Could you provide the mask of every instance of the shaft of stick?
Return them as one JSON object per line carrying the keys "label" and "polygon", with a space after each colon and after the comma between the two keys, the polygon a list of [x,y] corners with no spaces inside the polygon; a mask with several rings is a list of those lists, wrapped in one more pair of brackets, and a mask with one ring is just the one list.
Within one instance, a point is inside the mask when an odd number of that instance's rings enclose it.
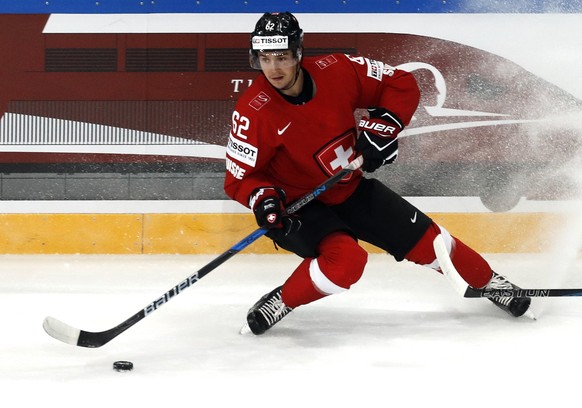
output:
{"label": "shaft of stick", "polygon": [[[187,278],[173,287],[161,296],[133,315],[115,327],[101,332],[91,332],[78,329],[50,316],[44,319],[43,328],[50,336],[65,343],[82,347],[93,348],[101,347],[158,309],[170,300],[181,293],[209,273],[264,235],[268,230],[260,228],[251,233]],[[348,175],[361,167],[363,161],[362,157],[357,157],[344,168],[321,184],[312,191],[286,208],[286,213],[294,213],[336,184]]]}

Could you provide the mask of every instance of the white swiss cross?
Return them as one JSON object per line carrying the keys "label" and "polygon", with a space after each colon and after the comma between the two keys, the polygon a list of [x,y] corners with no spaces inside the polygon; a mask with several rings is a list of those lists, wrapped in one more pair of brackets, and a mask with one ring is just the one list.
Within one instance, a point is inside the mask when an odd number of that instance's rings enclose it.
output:
{"label": "white swiss cross", "polygon": [[338,146],[334,151],[336,155],[336,159],[333,160],[329,163],[333,170],[346,167],[349,163],[349,160],[352,155],[353,151],[352,147],[348,147],[348,149],[344,150],[343,146]]}

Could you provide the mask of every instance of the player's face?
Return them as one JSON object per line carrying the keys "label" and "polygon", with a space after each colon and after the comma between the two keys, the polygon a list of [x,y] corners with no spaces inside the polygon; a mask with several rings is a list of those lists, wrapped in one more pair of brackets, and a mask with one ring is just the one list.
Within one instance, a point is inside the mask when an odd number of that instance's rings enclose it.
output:
{"label": "player's face", "polygon": [[269,52],[260,52],[258,58],[261,68],[265,76],[272,86],[280,90],[289,88],[294,83],[297,70],[297,60],[290,49],[285,51]]}

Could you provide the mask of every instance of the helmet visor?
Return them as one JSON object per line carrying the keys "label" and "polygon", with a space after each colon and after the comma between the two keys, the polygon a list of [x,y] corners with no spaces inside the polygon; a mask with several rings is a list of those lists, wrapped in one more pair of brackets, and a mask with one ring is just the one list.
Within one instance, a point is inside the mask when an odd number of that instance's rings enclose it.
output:
{"label": "helmet visor", "polygon": [[267,51],[251,52],[250,63],[252,68],[260,70],[267,70],[281,68],[286,68],[296,66],[298,63],[299,58],[295,56],[292,50],[275,50],[271,51]]}

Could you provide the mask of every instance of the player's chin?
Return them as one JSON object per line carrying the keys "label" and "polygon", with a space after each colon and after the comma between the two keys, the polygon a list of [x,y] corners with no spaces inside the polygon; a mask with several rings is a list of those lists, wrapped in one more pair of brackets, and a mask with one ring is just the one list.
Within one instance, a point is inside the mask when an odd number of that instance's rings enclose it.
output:
{"label": "player's chin", "polygon": [[283,89],[288,85],[288,81],[284,79],[286,78],[284,77],[270,77],[272,78],[268,78],[268,79],[272,86],[273,86],[278,89]]}

